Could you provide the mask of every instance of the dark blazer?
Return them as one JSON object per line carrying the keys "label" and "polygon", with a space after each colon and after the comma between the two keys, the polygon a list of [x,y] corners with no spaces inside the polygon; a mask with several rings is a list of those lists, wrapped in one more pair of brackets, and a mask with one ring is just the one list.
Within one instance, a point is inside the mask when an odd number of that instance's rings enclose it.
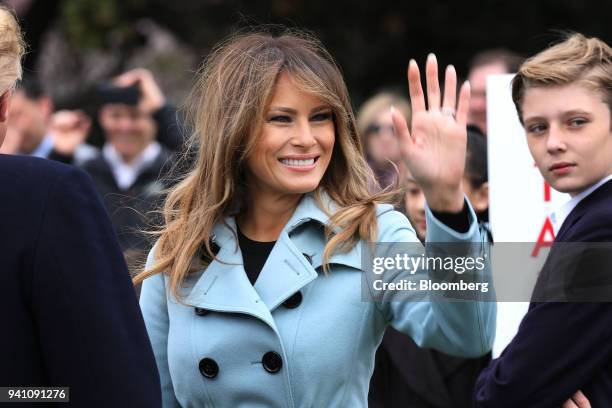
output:
{"label": "dark blazer", "polygon": [[[477,381],[475,395],[475,406],[500,408],[507,407],[559,407],[578,390],[582,390],[593,407],[612,407],[612,303],[532,302],[519,328],[518,333],[499,358],[493,361],[482,373]],[[612,242],[612,181],[608,181],[581,201],[565,220],[555,240],[560,243],[577,242]],[[550,278],[555,271],[546,269],[546,264],[536,284],[537,291],[541,280]],[[612,271],[605,265],[590,263],[594,267],[610,275]],[[593,275],[592,269],[585,268],[575,271],[584,276]],[[553,247],[548,257],[562,256]]]}
{"label": "dark blazer", "polygon": [[87,407],[160,407],[161,399],[159,377],[151,347],[127,269],[106,212],[87,175],[79,169],[50,161],[36,158],[0,155],[0,249],[0,320],[3,326],[0,341],[0,386],[70,386],[70,403],[60,406]]}
{"label": "dark blazer", "polygon": [[84,163],[82,167],[92,178],[95,188],[103,200],[118,238],[120,246],[123,251],[134,250],[146,254],[151,247],[150,241],[143,231],[150,231],[152,226],[158,225],[161,221],[153,212],[161,208],[163,190],[170,186],[170,181],[165,177],[172,167],[170,151],[162,147],[160,153],[154,161],[140,173],[132,186],[125,190],[120,189],[116,182],[110,166],[102,154],[96,158]]}

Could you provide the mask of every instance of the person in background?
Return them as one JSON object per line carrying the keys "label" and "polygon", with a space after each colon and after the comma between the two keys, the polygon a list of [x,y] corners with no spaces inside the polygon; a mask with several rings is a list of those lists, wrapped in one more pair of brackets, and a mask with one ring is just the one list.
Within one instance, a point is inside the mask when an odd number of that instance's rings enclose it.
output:
{"label": "person in background", "polygon": [[463,187],[466,194],[476,213],[479,222],[485,229],[490,230],[488,225],[489,219],[488,215],[489,197],[487,140],[485,135],[476,127],[468,126],[468,134],[466,156],[466,168],[464,176]]}
{"label": "person in background", "polygon": [[486,80],[489,75],[512,73],[516,72],[523,59],[520,55],[505,49],[492,49],[483,51],[475,55],[471,61],[468,73],[468,79],[472,88],[472,93],[468,123],[478,127],[482,133],[486,135],[487,129],[487,111],[486,88]]}
{"label": "person in background", "polygon": [[136,68],[125,72],[114,79],[113,84],[118,87],[123,88],[136,87],[139,96],[137,105],[140,112],[146,115],[150,115],[154,121],[157,129],[155,138],[158,142],[169,150],[175,152],[183,150],[185,139],[185,131],[183,128],[175,106],[168,101],[155,79],[153,75],[148,69],[142,68]]}
{"label": "person in background", "polygon": [[[76,167],[34,157],[0,154],[0,206],[3,216],[0,220],[0,247],[2,251],[2,264],[0,268],[0,318],[3,334],[0,338],[0,384],[5,387],[69,387],[69,403],[57,403],[58,406],[98,408],[115,407],[154,408],[161,407],[160,381],[149,340],[127,269],[105,210],[87,175]],[[10,12],[0,5],[0,146],[5,136],[11,94],[21,74],[20,60],[25,49],[17,22]],[[38,404],[22,402],[13,406],[33,406]],[[41,406],[56,405],[41,399]],[[45,394],[50,397],[58,396],[59,391]]]}
{"label": "person in background", "polygon": [[54,107],[52,99],[44,91],[41,84],[33,77],[25,79],[19,83],[11,101],[10,112],[7,134],[7,144],[3,151],[5,153],[19,154],[55,160],[66,163],[78,165],[96,156],[97,148],[84,143],[90,126],[90,119],[82,111],[53,113]]}
{"label": "person in background", "polygon": [[[370,383],[369,406],[375,408],[409,407],[414,408],[471,408],[474,385],[479,374],[490,360],[490,353],[478,358],[459,358],[431,349],[420,348],[410,337],[396,330],[392,327],[388,327],[376,354],[374,372]],[[489,228],[485,221],[488,211],[488,194],[486,140],[477,128],[468,127],[465,171],[463,181],[463,188],[478,217],[481,232],[487,235],[492,242]],[[426,233],[425,196],[417,181],[413,178],[406,166],[400,165],[400,176],[402,177],[400,210],[406,214],[420,241],[425,242]]]}
{"label": "person in background", "polygon": [[393,123],[391,118],[390,109],[392,105],[404,115],[410,124],[411,110],[409,101],[402,96],[387,92],[381,92],[368,99],[362,106],[357,117],[357,123],[359,134],[361,135],[366,154],[366,159],[374,173],[378,186],[372,185],[373,191],[386,188],[394,184],[398,177],[398,166],[400,162],[400,153],[397,139],[394,133]]}
{"label": "person in background", "polygon": [[173,153],[156,139],[161,124],[155,118],[155,114],[165,102],[149,71],[138,69],[119,76],[112,83],[100,87],[98,95],[100,105],[98,115],[98,120],[106,141],[99,156],[86,162],[81,166],[90,174],[97,190],[103,199],[118,237],[120,245],[131,265],[141,260],[150,248],[148,240],[143,232],[156,222],[152,212],[158,208],[163,190],[171,184],[165,177],[171,167],[170,159]]}

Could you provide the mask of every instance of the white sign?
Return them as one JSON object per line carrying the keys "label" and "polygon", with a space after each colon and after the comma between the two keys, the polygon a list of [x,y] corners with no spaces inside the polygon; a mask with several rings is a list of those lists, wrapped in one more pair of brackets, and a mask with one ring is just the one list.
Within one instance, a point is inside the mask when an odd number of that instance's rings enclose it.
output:
{"label": "white sign", "polygon": [[[549,216],[552,211],[568,200],[570,196],[555,191],[546,184],[535,164],[527,146],[524,129],[520,123],[511,96],[511,80],[515,74],[493,75],[487,78],[487,127],[489,198],[489,214],[492,231],[495,243],[529,243],[533,245],[503,245],[492,248],[492,259],[496,291],[502,295],[498,304],[497,325],[496,337],[493,349],[493,358],[498,357],[517,332],[521,320],[528,308],[528,302],[512,302],[514,299],[505,299],[503,294],[509,292],[503,288],[518,279],[533,286],[548,253],[548,247],[554,238],[554,234]],[[523,253],[517,258],[515,253],[511,259],[507,253],[509,248],[521,248]],[[504,252],[504,256],[495,257],[497,250]]]}

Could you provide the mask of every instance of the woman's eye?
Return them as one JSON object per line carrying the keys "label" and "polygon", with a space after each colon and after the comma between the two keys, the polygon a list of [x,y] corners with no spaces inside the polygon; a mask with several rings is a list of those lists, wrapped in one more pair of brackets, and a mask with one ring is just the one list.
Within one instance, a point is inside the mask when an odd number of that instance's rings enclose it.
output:
{"label": "woman's eye", "polygon": [[272,116],[268,121],[270,122],[274,122],[287,123],[291,122],[291,118],[289,116],[285,115],[274,115],[276,116]]}
{"label": "woman's eye", "polygon": [[326,121],[331,119],[332,117],[332,113],[330,112],[323,112],[315,115],[311,118],[311,120],[316,121]]}

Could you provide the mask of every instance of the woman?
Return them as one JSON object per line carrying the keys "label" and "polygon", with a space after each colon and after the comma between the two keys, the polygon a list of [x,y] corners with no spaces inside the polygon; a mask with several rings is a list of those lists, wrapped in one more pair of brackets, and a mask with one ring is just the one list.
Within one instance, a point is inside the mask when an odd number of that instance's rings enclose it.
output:
{"label": "woman", "polygon": [[378,186],[373,186],[375,191],[379,188],[384,189],[394,184],[397,177],[400,158],[397,139],[394,133],[390,109],[391,105],[398,110],[410,124],[411,110],[409,102],[401,96],[386,92],[381,92],[368,99],[361,108],[357,117],[357,128],[363,138],[362,142],[365,150],[367,161],[374,172]]}
{"label": "woman", "polygon": [[[288,33],[275,37],[260,32],[235,37],[218,46],[203,66],[192,100],[194,137],[200,146],[196,166],[170,193],[165,208],[166,223],[142,273],[134,281],[142,281],[141,306],[160,371],[165,406],[347,406],[367,406],[367,393],[375,352],[388,323],[410,335],[420,346],[438,348],[457,355],[475,356],[485,354],[492,344],[494,303],[363,302],[361,296],[361,242],[419,242],[405,217],[368,193],[368,172],[345,85],[337,66],[318,41],[305,35]],[[461,184],[465,152],[465,125],[470,87],[461,89],[456,121],[453,116],[456,94],[446,91],[443,108],[437,77],[437,62],[432,55],[427,63],[428,93],[431,110],[426,110],[416,62],[410,63],[409,78],[414,114],[412,133],[400,113],[392,113],[403,157],[424,187],[429,206],[428,223],[431,240],[463,242],[480,239],[473,211],[465,202]],[[447,84],[454,90],[455,72],[451,67],[447,72]],[[456,226],[460,233],[443,224],[438,217]]]}

